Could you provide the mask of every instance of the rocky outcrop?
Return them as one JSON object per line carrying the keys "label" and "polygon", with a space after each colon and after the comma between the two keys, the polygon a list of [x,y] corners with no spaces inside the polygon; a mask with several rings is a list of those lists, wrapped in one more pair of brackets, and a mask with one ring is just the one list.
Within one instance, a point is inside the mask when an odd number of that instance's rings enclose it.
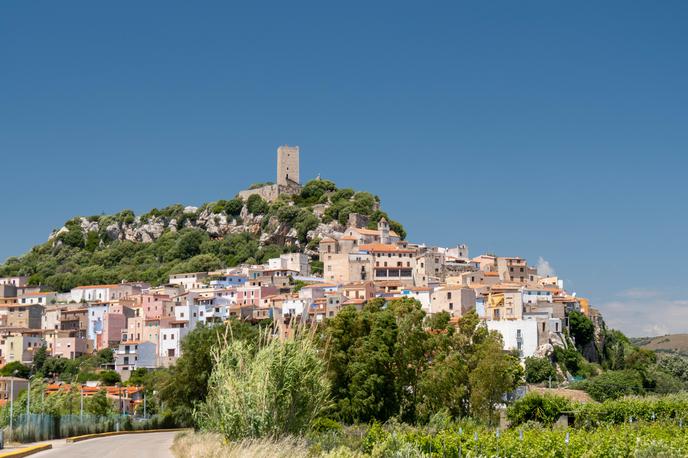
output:
{"label": "rocky outcrop", "polygon": [[[299,245],[298,230],[281,222],[274,215],[265,223],[266,215],[252,215],[244,205],[238,217],[232,217],[222,213],[213,213],[208,205],[202,209],[191,207],[184,207],[184,217],[180,219],[161,216],[153,216],[130,218],[134,221],[113,221],[113,217],[89,218],[77,218],[78,226],[85,237],[90,232],[98,233],[103,241],[129,241],[139,243],[149,243],[155,241],[168,231],[174,232],[183,228],[197,228],[205,231],[213,238],[220,238],[226,235],[247,232],[258,236],[261,244]],[[345,228],[334,220],[328,224],[320,223],[316,229],[308,232],[307,239],[341,236]],[[68,227],[64,226],[50,235],[49,240],[56,244],[60,235],[69,231]]]}

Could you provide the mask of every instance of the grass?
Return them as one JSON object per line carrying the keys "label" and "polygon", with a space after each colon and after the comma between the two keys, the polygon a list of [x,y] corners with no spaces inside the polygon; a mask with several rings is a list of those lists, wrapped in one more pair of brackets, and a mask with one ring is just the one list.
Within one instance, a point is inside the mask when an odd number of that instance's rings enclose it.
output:
{"label": "grass", "polygon": [[306,443],[302,440],[289,437],[276,440],[266,438],[262,439],[246,439],[236,442],[227,442],[221,434],[205,433],[185,433],[176,436],[172,447],[172,451],[175,457],[180,458],[299,458],[310,456]]}

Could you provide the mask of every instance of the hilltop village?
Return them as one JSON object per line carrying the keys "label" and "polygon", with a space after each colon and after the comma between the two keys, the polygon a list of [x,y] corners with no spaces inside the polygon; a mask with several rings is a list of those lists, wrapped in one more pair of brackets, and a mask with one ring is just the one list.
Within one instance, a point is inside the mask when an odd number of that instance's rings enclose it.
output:
{"label": "hilltop village", "polygon": [[[488,327],[502,334],[505,350],[512,350],[522,358],[549,355],[556,346],[566,346],[567,315],[574,311],[583,313],[601,330],[603,317],[586,299],[567,291],[562,279],[542,274],[524,258],[491,254],[470,255],[466,244],[448,247],[430,246],[414,243],[396,231],[384,216],[373,222],[369,215],[350,212],[344,224],[322,225],[308,233],[308,245],[265,260],[262,264],[242,263],[235,267],[197,272],[173,273],[161,285],[132,280],[111,284],[78,285],[65,292],[50,291],[44,286],[32,284],[29,276],[0,277],[0,358],[3,366],[14,361],[30,365],[37,350],[44,347],[51,356],[72,359],[108,348],[114,350],[114,361],[110,366],[125,380],[136,370],[172,366],[182,353],[182,339],[198,326],[235,319],[250,322],[273,322],[281,335],[289,335],[299,323],[319,323],[334,317],[346,306],[361,309],[372,299],[408,298],[417,300],[427,315],[446,313],[456,325],[468,311],[475,311]],[[257,195],[265,202],[289,202],[290,196],[301,194],[299,147],[282,146],[277,151],[277,182],[255,186],[239,193],[237,198],[247,202]],[[244,224],[252,219],[245,206],[241,211]]]}

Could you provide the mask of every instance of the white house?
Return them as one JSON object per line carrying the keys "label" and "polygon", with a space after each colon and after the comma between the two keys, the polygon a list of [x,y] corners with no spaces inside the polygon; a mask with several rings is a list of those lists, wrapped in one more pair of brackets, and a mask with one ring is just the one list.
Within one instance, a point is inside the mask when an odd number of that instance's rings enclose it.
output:
{"label": "white house", "polygon": [[551,303],[553,298],[552,291],[546,289],[540,288],[529,288],[527,287],[522,289],[522,300],[523,304],[536,304],[540,302],[544,302]]}
{"label": "white house", "polygon": [[304,299],[291,298],[286,300],[282,304],[282,316],[288,316],[292,318],[303,316],[305,310],[307,314],[307,307],[310,302]]}
{"label": "white house", "polygon": [[181,341],[190,331],[188,326],[181,322],[173,322],[171,328],[160,328],[159,345],[159,356],[167,358],[178,358],[181,354]]}
{"label": "white house", "polygon": [[186,273],[176,274],[170,275],[169,280],[169,284],[182,286],[186,291],[205,287],[208,281],[208,272],[196,272],[194,273]]}
{"label": "white house", "polygon": [[486,321],[487,328],[491,331],[497,331],[502,335],[505,350],[518,350],[520,357],[524,358],[534,355],[538,347],[538,322],[535,320],[501,320],[497,321],[491,320]]}
{"label": "white house", "polygon": [[19,303],[24,304],[30,305],[37,304],[45,306],[57,301],[57,292],[32,292],[19,295],[17,300]]}
{"label": "white house", "polygon": [[268,266],[270,270],[288,270],[297,272],[297,275],[304,276],[310,275],[310,265],[308,256],[302,253],[286,253],[277,258],[268,259]]}
{"label": "white house", "polygon": [[135,294],[140,294],[142,290],[142,285],[124,284],[115,284],[111,285],[93,285],[76,287],[71,290],[71,301],[78,302],[96,302],[116,300],[122,299]]}

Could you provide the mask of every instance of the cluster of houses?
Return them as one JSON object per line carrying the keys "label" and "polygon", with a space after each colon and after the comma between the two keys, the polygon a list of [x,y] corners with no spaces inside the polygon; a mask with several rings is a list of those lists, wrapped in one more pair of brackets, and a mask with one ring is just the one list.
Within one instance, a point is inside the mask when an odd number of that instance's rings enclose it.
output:
{"label": "cluster of houses", "polygon": [[517,350],[522,357],[532,356],[545,344],[562,344],[569,311],[580,311],[594,320],[601,319],[598,311],[590,307],[588,300],[567,292],[559,278],[542,276],[523,258],[486,255],[470,258],[466,244],[446,249],[415,244],[402,240],[382,218],[376,230],[351,225],[346,231],[320,240],[318,251],[323,268],[322,275],[312,275],[309,256],[301,253],[284,254],[261,265],[246,265],[221,271],[173,274],[166,285],[154,286],[143,283],[79,286],[66,293],[44,291],[42,287],[28,285],[26,277],[0,278],[0,363],[5,364],[14,361],[30,364],[37,349],[44,345],[52,356],[74,358],[106,348],[114,348],[116,369],[125,381],[133,369],[170,366],[181,355],[183,338],[199,324],[221,323],[231,319],[253,322],[271,320],[282,335],[288,335],[298,322],[320,323],[335,316],[343,307],[352,306],[360,309],[371,299],[411,298],[417,300],[428,315],[446,312],[456,324],[466,312],[475,310],[489,328],[502,333],[506,349]]}
{"label": "cluster of houses", "polygon": [[[475,310],[489,328],[503,334],[505,348],[526,357],[536,354],[549,345],[565,345],[564,333],[569,312],[578,311],[599,322],[602,318],[586,299],[567,293],[561,279],[542,275],[523,258],[486,254],[470,258],[467,245],[445,248],[411,243],[402,239],[383,217],[372,230],[369,217],[353,213],[343,231],[332,231],[319,239],[318,252],[284,254],[261,265],[245,265],[220,271],[173,274],[166,285],[152,286],[141,282],[79,286],[66,293],[50,292],[39,286],[29,285],[26,277],[0,278],[0,365],[15,361],[31,364],[35,351],[43,346],[54,356],[73,358],[107,348],[115,349],[115,370],[126,380],[134,369],[170,366],[181,355],[183,338],[199,324],[221,323],[233,319],[251,322],[272,321],[281,335],[288,335],[298,322],[320,323],[337,315],[344,307],[351,306],[361,309],[371,299],[411,298],[417,300],[428,315],[447,312],[455,324],[469,311]],[[277,183],[240,192],[244,200],[255,193],[270,201],[299,192],[299,147],[281,146],[277,153]],[[312,257],[318,257],[323,269],[317,276],[311,273]]]}

